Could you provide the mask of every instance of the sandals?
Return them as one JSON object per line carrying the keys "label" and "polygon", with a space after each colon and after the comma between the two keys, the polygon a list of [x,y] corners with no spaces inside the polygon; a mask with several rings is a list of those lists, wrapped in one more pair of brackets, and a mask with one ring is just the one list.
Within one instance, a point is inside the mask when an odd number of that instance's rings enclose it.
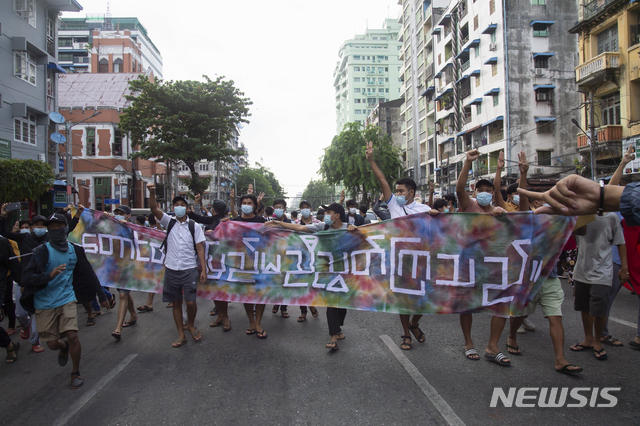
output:
{"label": "sandals", "polygon": [[480,360],[479,355],[476,349],[474,348],[473,348],[466,350],[464,353],[466,358],[473,361],[478,361]]}
{"label": "sandals", "polygon": [[210,327],[215,327],[219,326],[223,324],[223,321],[220,317],[210,324]]}
{"label": "sandals", "polygon": [[[226,332],[227,332],[231,330],[231,322],[229,319],[228,324],[224,324],[223,327],[223,331]],[[228,318],[227,319],[228,321]]]}
{"label": "sandals", "polygon": [[137,322],[137,320],[128,320],[130,321],[125,321],[122,326],[123,327],[129,327],[135,325]]}
{"label": "sandals", "polygon": [[510,345],[507,343],[506,347],[507,345],[508,352],[510,355],[514,355],[518,356],[522,355],[522,353],[519,348],[519,346],[514,346]]}
{"label": "sandals", "polygon": [[289,314],[286,310],[281,310],[281,314],[283,318],[289,318],[290,315]]}
{"label": "sandals", "polygon": [[[5,359],[7,364],[8,363],[14,363],[18,358],[17,359],[18,352],[20,348],[20,344],[17,342],[12,342],[12,348],[10,351],[7,347],[7,355]],[[9,355],[10,352],[14,353],[13,357]]]}
{"label": "sandals", "polygon": [[202,340],[202,335],[197,328],[195,333],[194,333],[190,331],[190,335],[191,334],[193,338],[196,343],[200,343]]}
{"label": "sandals", "polygon": [[577,343],[570,347],[571,352],[572,351],[578,352],[588,350],[594,348],[591,346],[586,346],[579,343]]}
{"label": "sandals", "polygon": [[302,322],[306,321],[306,314],[302,314],[298,317],[297,322]]}
{"label": "sandals", "polygon": [[29,338],[31,334],[31,328],[29,327],[25,327],[27,328],[22,328],[20,332],[20,338],[24,340],[30,339]]}
{"label": "sandals", "polygon": [[247,329],[246,331],[246,335],[252,335],[256,334],[256,330],[254,329]]}
{"label": "sandals", "polygon": [[601,360],[602,361],[607,360],[608,356],[604,348],[600,350],[595,350],[594,348],[594,354],[597,360]]}
{"label": "sandals", "polygon": [[313,317],[318,317],[318,310],[314,307],[310,307],[309,310],[310,310]]}
{"label": "sandals", "polygon": [[274,305],[272,309],[272,314],[277,314],[277,313],[279,309],[279,305]]}
{"label": "sandals", "polygon": [[181,339],[183,340],[178,340],[172,344],[172,347],[175,348],[179,348],[183,346],[187,343],[187,340],[185,339]]}
{"label": "sandals", "polygon": [[419,325],[411,326],[410,324],[410,329],[413,334],[416,338],[418,342],[423,343],[427,340],[425,335],[419,327]]}
{"label": "sandals", "polygon": [[507,360],[507,357],[501,352],[496,353],[498,354],[492,355],[494,354],[485,353],[485,358],[492,362],[505,367],[509,367],[511,366],[511,362]]}
{"label": "sandals", "polygon": [[559,373],[564,374],[570,375],[579,373],[583,371],[583,369],[579,367],[574,369],[570,369],[569,367],[576,367],[576,366],[572,364],[568,364],[559,369],[555,369],[555,371]]}
{"label": "sandals", "polygon": [[41,353],[45,351],[44,347],[38,344],[39,345],[32,345],[32,352],[37,353]]}
{"label": "sandals", "polygon": [[86,324],[86,326],[92,326],[96,324],[95,317],[91,317],[93,318],[88,318]]}
{"label": "sandals", "polygon": [[326,344],[326,348],[331,349],[329,350],[334,351],[338,349],[338,345],[337,341],[332,341]]}
{"label": "sandals", "polygon": [[137,310],[140,312],[149,312],[153,311],[153,308],[146,305],[141,305],[137,307]]}
{"label": "sandals", "polygon": [[266,331],[264,330],[261,332],[256,332],[256,336],[261,339],[266,339],[268,337]]}
{"label": "sandals", "polygon": [[403,350],[410,350],[412,346],[411,339],[411,337],[409,336],[401,336],[402,340],[403,339],[400,345],[400,348]]}
{"label": "sandals", "polygon": [[114,337],[116,341],[120,341],[121,339],[121,333],[119,332],[114,332],[116,331],[112,332],[112,336]]}
{"label": "sandals", "polygon": [[112,295],[111,300],[110,298],[109,305],[110,309],[113,309],[116,305],[116,300],[115,296]]}
{"label": "sandals", "polygon": [[622,347],[623,343],[618,340],[611,335],[606,336],[603,340],[601,340],[602,343],[610,346],[618,347]]}

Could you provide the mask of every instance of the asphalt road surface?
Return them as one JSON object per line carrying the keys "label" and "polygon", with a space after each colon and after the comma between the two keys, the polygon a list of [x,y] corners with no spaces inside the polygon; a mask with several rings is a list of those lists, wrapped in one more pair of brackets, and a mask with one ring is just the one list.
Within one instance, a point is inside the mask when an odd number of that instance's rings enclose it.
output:
{"label": "asphalt road surface", "polygon": [[[103,313],[94,327],[86,327],[84,309],[79,307],[83,386],[75,391],[69,388],[70,361],[66,367],[58,366],[55,352],[48,350],[40,354],[29,352],[30,345],[14,334],[13,340],[23,343],[17,363],[0,365],[0,386],[3,392],[2,425],[195,425],[206,424],[233,425],[371,425],[560,425],[640,424],[640,374],[640,353],[626,344],[635,337],[639,298],[623,288],[614,303],[609,331],[626,345],[621,348],[606,347],[610,359],[597,362],[592,352],[572,353],[567,348],[584,337],[579,315],[573,311],[571,289],[563,282],[565,291],[564,314],[566,359],[586,370],[577,377],[556,374],[548,324],[539,309],[531,318],[538,330],[520,336],[519,343],[524,355],[512,358],[512,367],[504,368],[482,359],[474,362],[466,359],[457,315],[427,316],[420,322],[428,340],[421,345],[415,341],[411,351],[399,351],[401,329],[397,315],[349,311],[343,329],[346,336],[334,353],[324,349],[329,339],[324,308],[320,308],[320,317],[297,323],[298,307],[289,307],[290,319],[272,314],[267,306],[263,326],[269,337],[265,341],[245,334],[248,323],[242,304],[230,305],[232,331],[224,333],[221,327],[210,329],[212,301],[198,299],[197,325],[203,334],[202,343],[195,343],[187,333],[189,343],[177,350],[170,346],[177,336],[171,313],[157,295],[153,312],[139,314],[138,324],[124,329],[119,344],[110,336],[117,322],[116,311]],[[541,388],[622,388],[610,393],[618,399],[614,408],[596,407],[608,401],[597,396],[595,407],[523,408],[489,407],[495,387],[504,389]],[[489,314],[475,314],[473,336],[481,356],[489,336]],[[134,293],[136,305],[146,302],[146,294]],[[500,341],[506,354],[506,330]],[[592,389],[581,391],[591,401]],[[538,395],[534,389],[525,395]]]}

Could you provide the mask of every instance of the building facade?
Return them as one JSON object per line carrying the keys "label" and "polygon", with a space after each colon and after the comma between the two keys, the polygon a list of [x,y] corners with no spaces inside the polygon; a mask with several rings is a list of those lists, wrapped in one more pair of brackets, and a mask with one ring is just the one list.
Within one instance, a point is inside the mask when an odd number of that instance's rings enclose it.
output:
{"label": "building facade", "polygon": [[392,141],[393,145],[402,151],[406,147],[403,144],[403,135],[401,134],[402,122],[400,113],[404,102],[404,98],[400,98],[391,101],[378,103],[374,108],[365,121],[365,126],[373,126],[380,127],[383,134],[389,135]]}
{"label": "building facade", "polygon": [[339,51],[339,58],[334,71],[334,84],[336,99],[336,130],[339,135],[346,123],[357,122],[364,125],[366,118],[377,103],[399,98],[401,86],[399,79],[401,63],[398,58],[401,44],[398,40],[401,27],[394,19],[386,19],[383,29],[367,29],[365,33],[344,42]]}
{"label": "building facade", "polygon": [[[592,131],[594,156],[596,161],[596,176],[601,177],[608,176],[616,169],[623,152],[631,144],[636,150],[636,158],[640,149],[640,70],[640,5],[637,1],[615,0],[584,1],[579,0],[578,21],[569,31],[578,35],[579,63],[575,71],[575,80],[588,105],[583,111],[580,118],[582,130],[577,135],[577,149],[584,157],[583,165],[589,169],[591,155],[590,136]],[[624,172],[628,175],[640,176],[640,161],[637,159],[628,165]]]}
{"label": "building facade", "polygon": [[[70,72],[78,73],[85,72],[146,72],[152,70],[154,77],[162,79],[163,73],[163,62],[161,53],[151,40],[146,29],[137,18],[129,17],[112,17],[108,14],[87,14],[85,18],[62,18],[61,22],[59,42],[59,65]],[[135,68],[132,63],[130,67],[124,64],[127,53],[137,63]],[[108,63],[110,54],[113,58],[112,63]],[[113,71],[104,71],[107,66]],[[142,70],[138,69],[142,63]],[[127,71],[117,71],[123,69]]]}

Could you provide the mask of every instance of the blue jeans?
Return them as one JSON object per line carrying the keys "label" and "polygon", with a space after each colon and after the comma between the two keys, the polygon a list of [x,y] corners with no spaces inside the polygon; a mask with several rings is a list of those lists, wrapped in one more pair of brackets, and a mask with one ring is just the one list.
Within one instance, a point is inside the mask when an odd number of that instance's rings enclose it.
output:
{"label": "blue jeans", "polygon": [[[92,309],[97,312],[100,312],[101,310],[100,304],[98,303],[97,296],[91,303]],[[113,296],[106,287],[103,286],[102,289],[108,301],[112,301]]]}

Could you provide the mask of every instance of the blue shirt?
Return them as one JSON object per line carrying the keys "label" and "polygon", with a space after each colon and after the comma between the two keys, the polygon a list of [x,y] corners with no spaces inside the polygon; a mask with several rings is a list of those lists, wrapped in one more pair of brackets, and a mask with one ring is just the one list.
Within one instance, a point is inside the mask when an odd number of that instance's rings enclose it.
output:
{"label": "blue shirt", "polygon": [[620,200],[620,211],[625,219],[628,226],[640,226],[640,182],[633,182],[626,185]]}
{"label": "blue shirt", "polygon": [[73,287],[73,273],[77,260],[77,256],[71,243],[68,243],[68,251],[64,252],[59,251],[51,247],[50,243],[45,243],[49,253],[49,258],[45,272],[50,274],[58,265],[66,264],[65,270],[48,283],[46,288],[35,293],[34,298],[34,305],[37,310],[53,309],[68,304],[66,303],[77,301]]}
{"label": "blue shirt", "polygon": [[[613,263],[617,265],[621,266],[621,261],[618,249],[618,246],[614,245],[612,248],[612,255]],[[620,212],[615,212],[619,219],[621,223],[623,219],[623,217]]]}

